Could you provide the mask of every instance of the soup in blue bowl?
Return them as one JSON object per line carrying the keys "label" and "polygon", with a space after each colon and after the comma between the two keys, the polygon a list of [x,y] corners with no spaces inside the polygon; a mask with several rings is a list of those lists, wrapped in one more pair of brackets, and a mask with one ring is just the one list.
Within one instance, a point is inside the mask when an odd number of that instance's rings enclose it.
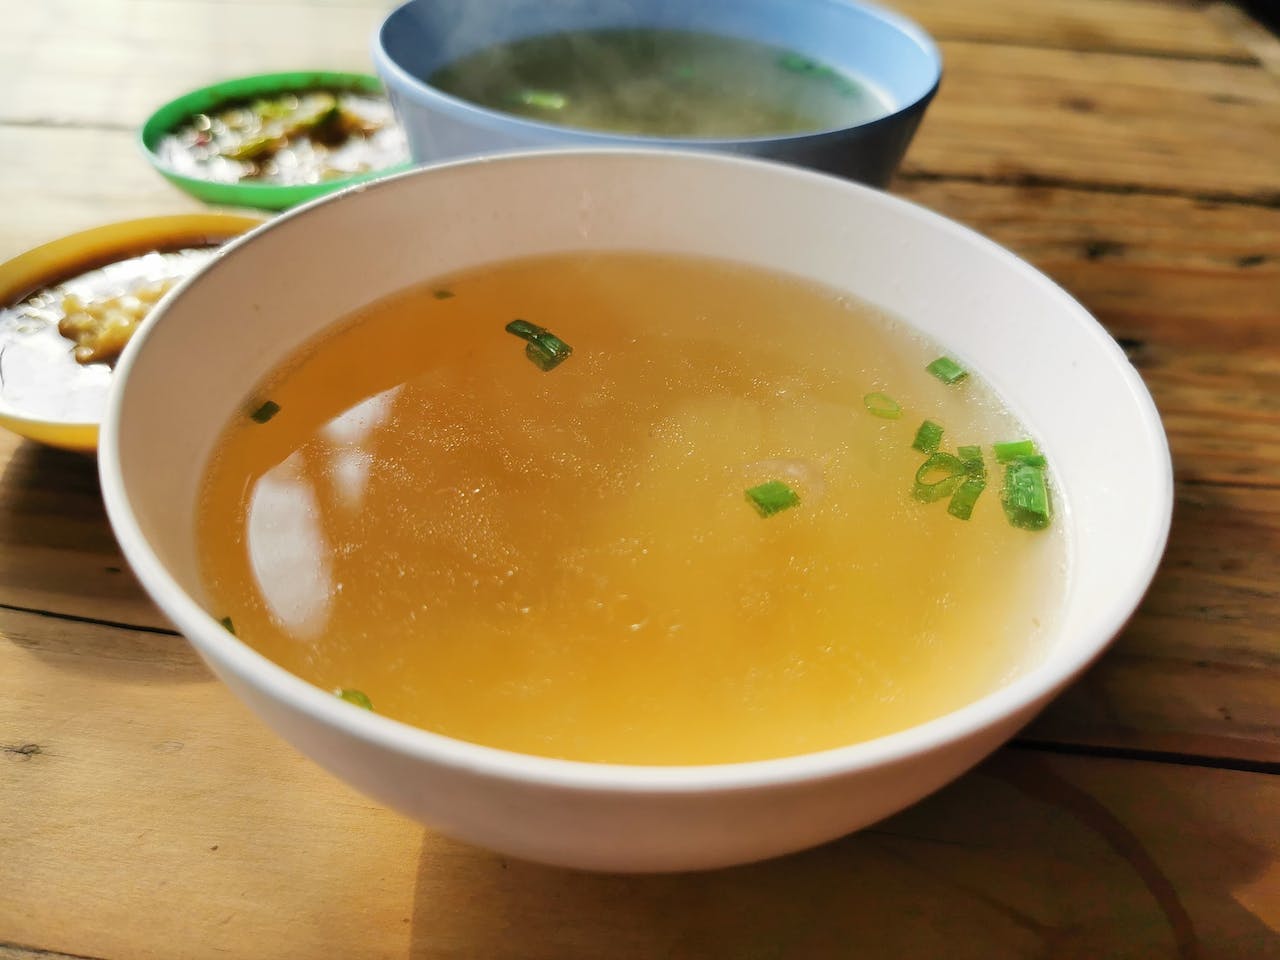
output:
{"label": "soup in blue bowl", "polygon": [[936,46],[921,28],[900,16],[870,4],[848,0],[705,0],[696,4],[659,0],[629,0],[625,3],[566,0],[552,4],[507,0],[479,4],[460,0],[410,0],[389,14],[375,35],[374,58],[419,163],[543,146],[670,146],[746,154],[798,164],[882,187],[896,169],[940,81],[941,61]]}

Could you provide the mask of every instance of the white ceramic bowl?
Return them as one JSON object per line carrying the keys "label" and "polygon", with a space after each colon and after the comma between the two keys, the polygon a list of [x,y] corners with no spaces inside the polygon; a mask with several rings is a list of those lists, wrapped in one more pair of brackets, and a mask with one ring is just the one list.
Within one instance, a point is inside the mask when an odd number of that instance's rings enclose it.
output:
{"label": "white ceramic bowl", "polygon": [[[526,154],[429,168],[358,187],[299,209],[230,244],[216,262],[174,294],[127,349],[102,433],[99,458],[107,510],[123,549],[145,587],[216,672],[265,722],[307,755],[367,794],[445,833],[522,858],[584,868],[637,871],[707,868],[779,855],[835,838],[903,808],[959,775],[1008,738],[1102,651],[1138,604],[1163,552],[1171,510],[1171,467],[1160,419],[1139,377],[1104,330],[1060,288],[1000,247],[924,209],[865,187],[794,168],[708,154],[626,150]],[[786,759],[699,767],[634,767],[560,761],[505,752],[441,737],[347,705],[269,662],[230,635],[203,608],[192,515],[211,445],[231,414],[264,375],[320,329],[365,303],[440,274],[497,259],[584,248],[642,248],[725,257],[791,272],[856,294],[897,314],[939,341],[955,345],[1045,445],[1065,496],[1071,572],[1064,602],[1044,658],[1001,689],[934,721],[868,742]]]}

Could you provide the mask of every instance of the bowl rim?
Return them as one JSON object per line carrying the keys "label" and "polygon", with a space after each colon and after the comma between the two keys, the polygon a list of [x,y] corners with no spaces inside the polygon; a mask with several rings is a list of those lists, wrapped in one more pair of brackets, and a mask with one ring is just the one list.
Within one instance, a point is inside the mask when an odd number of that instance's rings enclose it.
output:
{"label": "bowl rim", "polygon": [[[92,269],[119,261],[111,259],[115,254],[137,255],[140,248],[182,246],[184,242],[204,237],[217,239],[216,246],[219,251],[228,243],[265,222],[261,214],[198,210],[186,213],[167,214],[103,223],[49,240],[0,263],[0,308],[12,307],[33,293]],[[26,436],[31,435],[18,428],[35,431],[51,428],[61,431],[85,431],[98,428],[101,422],[42,418],[18,411],[0,396],[0,425]],[[72,273],[63,269],[66,264],[75,265]],[[113,370],[112,380],[118,379],[118,373]]]}
{"label": "bowl rim", "polygon": [[324,69],[312,69],[251,74],[228,78],[190,90],[161,104],[150,113],[137,132],[137,143],[153,168],[184,191],[198,197],[217,187],[229,199],[218,202],[268,209],[286,207],[390,173],[402,172],[412,167],[411,159],[387,167],[309,184],[278,184],[244,181],[229,183],[192,176],[173,169],[162,160],[156,149],[161,138],[175,129],[184,119],[221,105],[257,96],[326,87],[368,94],[388,95],[379,78],[369,73]]}
{"label": "bowl rim", "polygon": [[410,178],[447,176],[453,169],[484,166],[496,169],[562,157],[567,161],[606,162],[611,158],[708,167],[744,166],[776,178],[820,182],[825,189],[860,193],[862,202],[877,204],[983,250],[1043,288],[1113,361],[1114,369],[1124,381],[1156,456],[1154,484],[1140,503],[1150,517],[1143,541],[1132,545],[1136,561],[1106,606],[1091,611],[1091,621],[1074,634],[1066,656],[1033,666],[989,693],[931,720],[869,740],[798,755],[723,764],[661,765],[602,763],[530,755],[456,739],[355,707],[275,664],[234,636],[190,596],[163,566],[141,531],[126,489],[119,454],[122,409],[130,372],[169,304],[131,340],[117,368],[119,378],[104,416],[98,462],[105,509],[124,555],[150,596],[206,660],[225,666],[270,700],[350,738],[418,762],[484,777],[533,786],[611,794],[679,795],[783,788],[908,761],[949,746],[1036,709],[1075,678],[1104,651],[1134,612],[1154,577],[1167,543],[1173,508],[1173,471],[1166,434],[1150,392],[1117,343],[1085,308],[1047,276],[991,239],[916,203],[855,182],[800,167],[754,158],[704,152],[631,147],[538,149],[440,163],[361,184],[302,205],[228,242],[219,259],[175,289],[172,303],[186,286],[217,270],[229,256],[267,231],[284,229],[319,205],[350,202],[368,191],[393,190]]}
{"label": "bowl rim", "polygon": [[604,147],[634,145],[641,148],[725,148],[736,145],[755,146],[770,144],[801,147],[812,142],[874,129],[897,122],[902,116],[922,109],[930,103],[940,87],[943,70],[941,51],[931,36],[919,24],[900,13],[867,0],[809,0],[856,10],[880,20],[916,44],[932,64],[932,78],[922,93],[892,110],[858,123],[788,134],[733,137],[669,137],[605,131],[584,127],[548,123],[487,107],[473,101],[447,93],[406,70],[388,50],[384,38],[394,18],[422,0],[403,0],[378,23],[371,38],[371,56],[389,91],[394,85],[396,93],[412,98],[421,105],[435,108],[446,114],[492,130],[524,131],[567,143]]}

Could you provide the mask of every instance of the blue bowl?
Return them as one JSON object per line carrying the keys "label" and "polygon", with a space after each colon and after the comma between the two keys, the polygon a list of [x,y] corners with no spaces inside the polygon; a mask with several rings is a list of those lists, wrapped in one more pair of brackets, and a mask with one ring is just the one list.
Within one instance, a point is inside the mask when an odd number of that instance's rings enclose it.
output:
{"label": "blue bowl", "polygon": [[[376,66],[407,135],[413,161],[423,163],[510,150],[560,146],[648,146],[703,149],[751,155],[800,165],[883,187],[897,167],[939,83],[942,58],[926,32],[907,19],[873,5],[852,0],[625,0],[410,0],[388,14],[375,35],[373,54]],[[707,32],[776,45],[840,69],[880,90],[893,111],[860,124],[803,134],[732,139],[668,138],[610,133],[541,123],[490,109],[445,93],[425,81],[439,68],[485,47],[543,33],[603,28],[659,28]]]}

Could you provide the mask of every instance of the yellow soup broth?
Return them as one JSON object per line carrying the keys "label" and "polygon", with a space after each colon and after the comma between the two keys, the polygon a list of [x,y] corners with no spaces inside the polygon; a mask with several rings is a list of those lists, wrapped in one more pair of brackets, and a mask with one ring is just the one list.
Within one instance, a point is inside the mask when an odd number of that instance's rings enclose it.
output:
{"label": "yellow soup broth", "polygon": [[[198,522],[211,613],[266,656],[321,688],[362,690],[378,712],[456,738],[515,751],[588,761],[657,764],[734,763],[851,744],[929,720],[988,693],[1038,656],[1037,636],[1059,607],[1067,553],[1059,525],[1034,533],[1007,521],[992,445],[1026,433],[976,376],[948,386],[924,370],[942,348],[854,299],[795,278],[724,262],[636,252],[559,255],[493,264],[397,294],[351,316],[271,375],[228,426],[211,461]],[[943,425],[942,450],[982,444],[989,484],[967,522],[911,495],[924,455],[911,447],[916,429],[926,417]],[[516,317],[544,327],[573,348],[572,356],[545,372],[526,356],[526,343],[503,328]],[[764,518],[744,492],[772,479],[785,483],[800,503]],[[863,400],[869,392],[887,393],[903,410],[898,420],[872,415]]]}

